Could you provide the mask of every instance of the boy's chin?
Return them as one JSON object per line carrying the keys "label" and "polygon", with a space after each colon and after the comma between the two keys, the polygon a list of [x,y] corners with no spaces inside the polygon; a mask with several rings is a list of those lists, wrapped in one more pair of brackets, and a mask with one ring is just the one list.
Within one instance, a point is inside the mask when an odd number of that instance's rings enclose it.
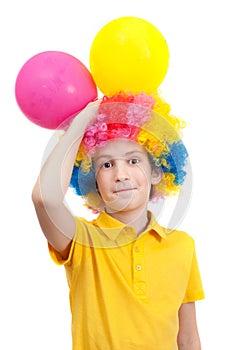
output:
{"label": "boy's chin", "polygon": [[114,205],[105,205],[105,211],[110,214],[117,213],[125,213],[129,212],[138,208],[139,207],[135,204],[131,202],[126,202],[128,203],[120,203],[118,204],[114,203]]}

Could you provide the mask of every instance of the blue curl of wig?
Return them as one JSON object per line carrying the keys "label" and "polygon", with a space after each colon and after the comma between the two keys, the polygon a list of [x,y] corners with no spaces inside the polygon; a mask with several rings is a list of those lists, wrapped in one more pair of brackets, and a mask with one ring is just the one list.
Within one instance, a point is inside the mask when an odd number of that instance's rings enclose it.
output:
{"label": "blue curl of wig", "polygon": [[73,188],[75,193],[80,196],[85,196],[92,191],[96,191],[96,186],[95,173],[93,167],[91,167],[89,172],[86,172],[82,171],[81,167],[74,166],[70,183],[70,187]]}
{"label": "blue curl of wig", "polygon": [[163,155],[163,157],[166,161],[167,164],[165,165],[162,163],[161,167],[164,173],[173,173],[175,177],[174,182],[175,185],[182,185],[185,179],[186,173],[184,169],[187,157],[188,157],[188,153],[182,141],[179,141],[169,145],[170,150],[171,151]]}

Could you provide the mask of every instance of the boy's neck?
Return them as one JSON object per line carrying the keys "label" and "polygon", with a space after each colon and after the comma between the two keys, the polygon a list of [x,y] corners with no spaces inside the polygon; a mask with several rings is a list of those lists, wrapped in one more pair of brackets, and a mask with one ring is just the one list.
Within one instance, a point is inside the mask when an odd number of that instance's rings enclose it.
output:
{"label": "boy's neck", "polygon": [[138,235],[144,231],[147,227],[150,220],[148,216],[148,211],[146,207],[143,211],[138,212],[137,210],[133,211],[121,212],[113,212],[113,213],[106,211],[110,216],[119,221],[127,225],[134,227],[138,234]]}

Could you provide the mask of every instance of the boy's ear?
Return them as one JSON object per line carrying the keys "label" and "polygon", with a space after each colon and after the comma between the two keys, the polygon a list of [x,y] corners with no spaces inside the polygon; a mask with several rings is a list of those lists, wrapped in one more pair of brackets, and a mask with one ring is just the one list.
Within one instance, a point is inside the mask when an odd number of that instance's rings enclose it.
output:
{"label": "boy's ear", "polygon": [[160,167],[155,167],[154,169],[153,167],[152,173],[151,184],[154,185],[158,184],[161,180],[162,176],[162,171]]}

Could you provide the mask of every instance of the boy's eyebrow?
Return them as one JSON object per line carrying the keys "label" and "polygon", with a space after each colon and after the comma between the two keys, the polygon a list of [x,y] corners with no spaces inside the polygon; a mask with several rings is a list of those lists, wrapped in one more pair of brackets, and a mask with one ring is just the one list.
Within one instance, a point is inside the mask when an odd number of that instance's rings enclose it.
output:
{"label": "boy's eyebrow", "polygon": [[99,161],[101,159],[106,159],[121,158],[125,156],[140,155],[144,155],[144,153],[142,151],[138,150],[134,150],[127,152],[121,157],[117,156],[119,157],[114,156],[111,154],[105,154],[101,155],[98,157],[94,158],[95,161]]}
{"label": "boy's eyebrow", "polygon": [[95,158],[94,156],[94,161],[99,161],[101,159],[108,159],[112,158],[112,156],[108,154],[103,154],[105,155],[100,155],[100,156]]}
{"label": "boy's eyebrow", "polygon": [[135,155],[144,155],[144,152],[143,152],[139,150],[133,150],[125,153],[126,156]]}

